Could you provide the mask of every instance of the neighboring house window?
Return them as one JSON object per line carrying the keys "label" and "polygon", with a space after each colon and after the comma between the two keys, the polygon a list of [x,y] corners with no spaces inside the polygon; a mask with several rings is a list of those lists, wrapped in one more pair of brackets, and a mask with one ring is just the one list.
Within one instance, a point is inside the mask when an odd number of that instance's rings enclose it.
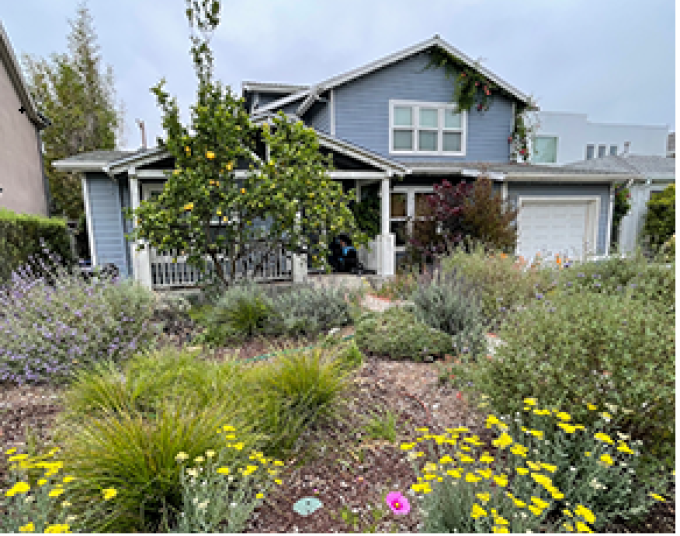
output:
{"label": "neighboring house window", "polygon": [[610,147],[609,154],[612,156],[616,156],[618,151],[618,149],[617,145],[611,145]]}
{"label": "neighboring house window", "polygon": [[598,148],[598,158],[601,158],[606,156],[606,152],[607,148],[606,145],[599,145]]}
{"label": "neighboring house window", "polygon": [[390,152],[404,154],[457,155],[464,155],[466,142],[466,112],[458,113],[455,105],[439,103],[419,103],[408,101],[390,101]]}
{"label": "neighboring house window", "polygon": [[534,141],[534,151],[533,163],[557,163],[557,137],[553,136],[537,136]]}
{"label": "neighboring house window", "polygon": [[586,150],[586,159],[589,160],[594,158],[595,152],[595,146],[593,145],[587,145]]}

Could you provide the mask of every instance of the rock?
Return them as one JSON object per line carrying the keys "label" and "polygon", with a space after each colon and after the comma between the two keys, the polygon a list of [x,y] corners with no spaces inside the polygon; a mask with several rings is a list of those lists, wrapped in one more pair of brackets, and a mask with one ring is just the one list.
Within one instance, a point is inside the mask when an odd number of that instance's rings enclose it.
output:
{"label": "rock", "polygon": [[339,333],[340,332],[340,328],[336,327],[332,328],[331,328],[328,333],[328,336],[333,336]]}
{"label": "rock", "polygon": [[434,361],[434,357],[432,355],[428,355],[424,357],[424,362],[429,363],[435,362]]}

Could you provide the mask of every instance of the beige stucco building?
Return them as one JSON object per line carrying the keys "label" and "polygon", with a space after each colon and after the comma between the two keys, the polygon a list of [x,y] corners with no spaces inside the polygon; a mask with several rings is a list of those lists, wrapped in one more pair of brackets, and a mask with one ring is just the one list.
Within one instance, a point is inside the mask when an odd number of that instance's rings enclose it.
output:
{"label": "beige stucco building", "polygon": [[0,24],[0,206],[19,213],[49,216],[49,189],[43,168],[40,132],[50,121],[39,113],[29,93],[18,62],[1,23]]}

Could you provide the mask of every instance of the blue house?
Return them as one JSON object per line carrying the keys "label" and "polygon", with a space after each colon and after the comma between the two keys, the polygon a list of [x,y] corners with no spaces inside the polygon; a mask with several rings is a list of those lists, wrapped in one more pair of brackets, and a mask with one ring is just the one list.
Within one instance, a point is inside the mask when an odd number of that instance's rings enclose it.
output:
{"label": "blue house", "polygon": [[[524,111],[531,106],[529,97],[437,36],[430,39],[363,66],[309,86],[244,82],[241,91],[253,120],[261,122],[280,111],[315,128],[323,151],[333,155],[334,169],[330,177],[343,183],[345,190],[356,187],[357,197],[380,196],[381,209],[380,233],[360,255],[366,267],[382,276],[393,276],[398,259],[404,254],[407,239],[425,196],[433,192],[433,185],[446,179],[452,182],[472,180],[484,173],[494,180],[503,197],[519,208],[517,254],[529,259],[540,252],[543,256],[561,253],[573,258],[588,254],[608,255],[615,184],[627,180],[627,174],[532,165],[516,161],[516,129]],[[115,263],[121,272],[155,288],[191,285],[197,275],[181,261],[173,265],[169,259],[181,252],[139,251],[124,238],[133,223],[124,219],[121,210],[132,206],[162,190],[167,172],[175,167],[171,156],[160,148],[135,152],[99,151],[81,154],[55,163],[57,169],[81,173],[93,264]],[[451,77],[463,74],[481,82],[476,103],[466,111],[453,102],[454,83]],[[262,272],[255,275],[262,279],[294,278],[305,269],[302,262],[295,257],[266,262]],[[441,58],[447,58],[448,68],[440,65]]]}

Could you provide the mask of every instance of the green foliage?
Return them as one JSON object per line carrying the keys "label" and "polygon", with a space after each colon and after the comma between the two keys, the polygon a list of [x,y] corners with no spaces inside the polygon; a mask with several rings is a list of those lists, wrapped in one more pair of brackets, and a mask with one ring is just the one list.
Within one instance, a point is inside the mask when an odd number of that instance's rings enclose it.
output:
{"label": "green foliage", "polygon": [[0,207],[0,257],[3,261],[0,265],[0,284],[10,281],[12,272],[26,264],[31,264],[33,268],[37,267],[40,260],[48,262],[48,255],[45,250],[48,250],[59,256],[59,262],[69,266],[74,262],[65,221],[58,218],[46,218],[41,216],[15,213],[7,209]]}
{"label": "green foliage", "polygon": [[410,298],[415,305],[415,316],[429,326],[452,336],[454,345],[457,351],[474,358],[484,356],[487,352],[486,331],[477,293],[473,287],[461,276],[453,272],[443,274],[439,272],[434,278],[422,278],[420,284]]}
{"label": "green foliage", "polygon": [[402,307],[393,307],[379,315],[368,313],[360,318],[356,328],[356,342],[358,347],[364,351],[383,356],[388,356],[393,359],[404,358],[420,361],[427,355],[441,355],[452,351],[453,347],[451,336],[431,327],[417,319],[414,313]]}
{"label": "green foliage", "polygon": [[255,415],[257,430],[270,438],[262,450],[271,455],[281,455],[293,447],[304,430],[321,422],[337,418],[340,414],[350,386],[348,372],[342,357],[343,348],[313,348],[276,356],[264,364],[254,366],[247,371],[244,382],[248,387],[248,398]]}
{"label": "green foliage", "polygon": [[375,294],[379,297],[386,298],[390,300],[403,300],[408,299],[413,292],[417,287],[418,270],[411,268],[402,273],[398,273],[393,277],[384,282],[380,288]]}
{"label": "green foliage", "polygon": [[341,363],[345,365],[347,369],[352,370],[361,368],[364,362],[364,356],[358,348],[355,341],[352,341],[352,343],[348,345],[346,349],[340,356]]}
{"label": "green foliage", "polygon": [[397,433],[397,416],[388,409],[379,413],[374,413],[363,428],[368,438],[374,440],[385,440],[393,443],[396,441]]}
{"label": "green foliage", "polygon": [[116,102],[112,67],[103,65],[92,18],[85,3],[78,6],[75,20],[70,22],[70,33],[68,37],[68,54],[53,54],[49,60],[24,55],[23,61],[29,89],[40,111],[49,118],[51,125],[41,133],[44,149],[44,162],[53,204],[50,212],[61,215],[65,214],[69,219],[78,220],[84,213],[82,190],[79,177],[52,169],[52,162],[87,151],[114,149],[117,141],[115,132],[123,126],[123,107]]}
{"label": "green foliage", "polygon": [[483,361],[473,367],[453,367],[456,378],[462,388],[469,379],[474,383],[474,390],[489,397],[491,405],[498,413],[511,415],[522,409],[519,400],[527,396],[560,401],[572,408],[574,418],[588,426],[594,418],[583,405],[584,400],[599,406],[610,404],[619,409],[612,417],[614,428],[644,440],[646,447],[642,457],[653,469],[672,455],[674,440],[674,397],[675,375],[674,364],[675,342],[674,317],[663,308],[650,303],[643,307],[626,295],[612,295],[578,292],[522,311],[499,334],[504,343],[496,350],[496,359]]}
{"label": "green foliage", "polygon": [[657,248],[669,240],[675,233],[675,185],[672,184],[667,187],[658,195],[652,197],[647,204],[647,212],[643,230],[643,235],[648,238],[651,246]]}
{"label": "green foliage", "polygon": [[550,270],[540,269],[523,270],[514,258],[503,253],[487,253],[480,244],[469,248],[469,252],[459,248],[441,261],[441,269],[443,273],[454,271],[470,283],[478,292],[484,319],[487,324],[496,328],[512,313],[532,303],[538,293],[547,294],[553,286],[555,276]]}
{"label": "green foliage", "polygon": [[621,221],[629,211],[632,205],[630,200],[631,194],[629,189],[619,185],[615,189],[614,209],[612,223],[612,243],[616,240],[618,236]]}
{"label": "green foliage", "polygon": [[347,290],[341,288],[304,286],[291,288],[272,299],[271,307],[273,312],[267,321],[265,331],[270,334],[295,336],[300,335],[312,336],[335,327],[342,327],[352,323],[350,305],[345,298]]}
{"label": "green foliage", "polygon": [[370,237],[376,237],[380,232],[380,199],[376,196],[369,196],[358,202],[351,203],[351,208],[353,216],[359,230],[365,233]]}
{"label": "green foliage", "polygon": [[[151,247],[185,253],[188,262],[228,286],[235,281],[237,263],[248,256],[246,245],[257,241],[263,248],[263,259],[283,246],[290,251],[309,246],[310,234],[316,234],[320,240],[316,247],[322,253],[314,259],[317,266],[326,266],[328,242],[336,231],[343,230],[352,234],[357,244],[367,244],[367,236],[358,231],[348,205],[353,193],[343,194],[341,184],[328,176],[331,159],[321,154],[315,132],[300,121],[292,121],[281,112],[269,122],[258,125],[252,123],[242,101],[228,87],[212,80],[212,53],[208,45],[219,21],[220,2],[207,5],[192,4],[187,13],[192,28],[198,28],[200,36],[192,35],[192,53],[198,81],[197,101],[191,108],[191,121],[187,126],[181,122],[179,104],[164,89],[164,80],[152,90],[162,111],[166,139],[158,142],[174,157],[175,169],[169,176],[158,199],[146,201],[136,210],[127,212],[138,223],[131,235],[131,239],[145,239]],[[251,167],[245,179],[236,179],[235,167],[239,161],[247,161]],[[264,162],[257,152],[264,144],[268,149],[268,160]],[[252,224],[257,221],[268,221],[268,230]],[[227,259],[227,270],[222,267],[222,259]]]}

